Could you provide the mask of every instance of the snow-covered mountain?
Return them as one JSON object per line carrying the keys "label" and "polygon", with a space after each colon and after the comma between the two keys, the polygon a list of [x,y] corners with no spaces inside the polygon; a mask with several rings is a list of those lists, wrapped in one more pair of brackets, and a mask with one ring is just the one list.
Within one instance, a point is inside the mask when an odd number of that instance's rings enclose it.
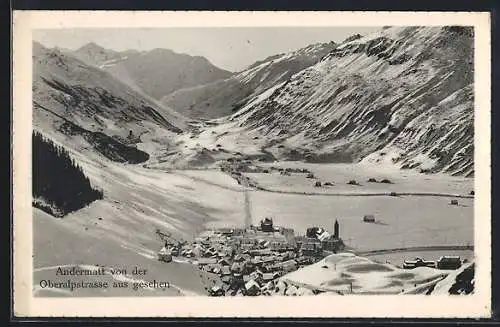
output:
{"label": "snow-covered mountain", "polygon": [[289,53],[275,55],[253,64],[241,72],[223,80],[220,80],[204,85],[181,89],[163,97],[162,102],[183,114],[193,118],[218,118],[236,112],[249,101],[270,87],[288,79],[294,74],[320,61],[322,57],[335,48],[336,44],[332,42],[315,44]]}
{"label": "snow-covered mountain", "polygon": [[250,140],[260,138],[260,146],[281,159],[304,160],[315,162],[347,162],[363,160],[367,162],[394,164],[402,168],[418,169],[424,172],[443,172],[460,175],[474,176],[473,155],[473,120],[474,116],[473,77],[473,31],[470,27],[447,27],[386,27],[375,33],[362,37],[356,36],[334,48],[318,63],[295,74],[282,83],[275,84],[259,96],[254,98],[230,117],[217,120],[216,136],[231,137],[231,131],[236,131],[240,139],[246,134]]}
{"label": "snow-covered mountain", "polygon": [[160,99],[164,96],[179,89],[201,85],[229,77],[232,73],[217,67],[201,56],[192,56],[185,54],[180,54],[168,49],[155,49],[148,51],[131,50],[120,52],[106,49],[94,43],[90,43],[71,53],[83,61],[109,72],[122,81],[128,84],[135,89],[144,93],[156,99]]}
{"label": "snow-covered mountain", "polygon": [[184,119],[174,112],[139,93],[106,72],[58,50],[48,49],[37,43],[33,43],[33,122],[34,128],[53,135],[64,135],[76,145],[81,137],[102,154],[117,161],[137,161],[145,156],[140,153],[127,157],[126,152],[135,152],[128,148],[127,143],[141,143],[141,136],[154,134],[175,135],[182,132],[184,126]]}

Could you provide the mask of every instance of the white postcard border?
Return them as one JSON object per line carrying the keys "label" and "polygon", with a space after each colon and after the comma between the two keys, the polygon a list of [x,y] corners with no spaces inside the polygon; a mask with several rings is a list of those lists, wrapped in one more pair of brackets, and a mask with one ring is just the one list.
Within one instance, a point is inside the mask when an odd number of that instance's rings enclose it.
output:
{"label": "white postcard border", "polygon": [[[490,317],[491,281],[490,142],[490,90],[490,13],[452,12],[232,12],[223,12],[57,11],[14,11],[13,22],[13,194],[14,303],[15,316],[66,317],[114,316],[127,317],[443,317]],[[32,292],[32,251],[31,164],[31,71],[32,66],[31,49],[33,29],[100,27],[160,27],[297,26],[355,26],[411,25],[473,25],[475,29],[475,198],[474,215],[475,251],[477,256],[475,293],[466,297],[412,295],[402,296],[367,295],[299,297],[247,297],[215,298],[211,297],[117,298],[34,298]]]}

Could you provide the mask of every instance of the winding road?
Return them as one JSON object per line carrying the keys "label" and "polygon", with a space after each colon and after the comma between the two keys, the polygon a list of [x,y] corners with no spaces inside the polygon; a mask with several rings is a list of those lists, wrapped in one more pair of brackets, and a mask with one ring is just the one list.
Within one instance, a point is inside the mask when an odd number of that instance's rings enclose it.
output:
{"label": "winding road", "polygon": [[[234,187],[225,186],[205,179],[181,173],[180,170],[176,170],[172,173],[200,182],[213,186],[237,192],[259,191],[282,194],[316,196],[343,196],[356,197],[379,196],[406,196],[429,197],[435,197],[462,198],[473,199],[475,195],[470,195],[447,193],[423,192],[373,192],[369,193],[351,192],[337,192],[333,193],[307,192],[292,191],[274,190],[260,186],[256,186],[253,188],[249,185],[248,180],[242,176],[233,176],[229,173],[228,175],[235,179],[240,181],[240,183],[245,189]],[[210,169],[199,169],[197,170],[210,171]]]}

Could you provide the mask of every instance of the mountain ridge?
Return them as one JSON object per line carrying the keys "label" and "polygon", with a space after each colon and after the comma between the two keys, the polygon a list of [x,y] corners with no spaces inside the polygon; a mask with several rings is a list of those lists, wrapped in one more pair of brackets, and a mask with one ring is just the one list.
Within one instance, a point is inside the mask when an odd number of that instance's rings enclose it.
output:
{"label": "mountain ridge", "polygon": [[199,135],[211,134],[220,144],[237,136],[242,143],[254,143],[253,149],[270,152],[277,160],[301,160],[318,163],[357,162],[394,165],[403,169],[414,169],[424,173],[442,172],[454,175],[474,177],[474,143],[473,28],[449,26],[445,27],[386,27],[369,35],[353,37],[329,50],[317,63],[299,71],[283,81],[276,83],[257,95],[253,95],[233,114],[207,121],[216,126]]}
{"label": "mountain ridge", "polygon": [[249,101],[273,85],[284,81],[301,70],[317,62],[332,49],[337,45],[333,42],[328,43],[317,43],[290,52],[273,55],[249,65],[246,69],[222,80],[218,80],[204,85],[200,85],[189,88],[180,89],[165,96],[160,101],[177,111],[192,118],[201,118],[208,119],[221,117],[237,111]]}
{"label": "mountain ridge", "polygon": [[134,88],[157,100],[164,96],[181,88],[190,87],[204,84],[233,75],[233,73],[218,67],[202,56],[194,56],[164,48],[156,48],[149,50],[132,50],[118,51],[107,49],[95,43],[91,42],[70,53],[88,64],[96,66],[123,80]]}
{"label": "mountain ridge", "polygon": [[143,96],[108,73],[77,58],[61,51],[45,48],[41,44],[33,43],[33,127],[50,133],[51,137],[71,143],[74,148],[89,148],[85,144],[90,145],[101,154],[116,161],[140,161],[149,156],[134,148],[141,140],[155,135],[159,133],[168,138],[181,133],[185,127],[185,121],[176,113]]}

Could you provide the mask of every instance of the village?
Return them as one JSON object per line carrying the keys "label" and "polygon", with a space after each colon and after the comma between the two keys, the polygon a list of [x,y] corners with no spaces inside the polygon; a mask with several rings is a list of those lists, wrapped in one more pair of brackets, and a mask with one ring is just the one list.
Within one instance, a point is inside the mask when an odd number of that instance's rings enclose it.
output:
{"label": "village", "polygon": [[344,250],[345,246],[339,235],[339,223],[335,220],[333,236],[323,228],[317,227],[307,228],[306,235],[296,236],[293,229],[273,225],[273,220],[269,217],[261,221],[259,226],[251,226],[247,228],[223,228],[203,231],[191,244],[166,241],[164,262],[172,260],[172,256],[178,256],[186,258],[192,263],[197,265],[200,270],[210,273],[218,277],[212,280],[212,285],[207,285],[207,293],[212,296],[242,295],[246,296],[271,295],[275,288],[276,281],[284,275],[307,265],[313,264],[329,254]]}

